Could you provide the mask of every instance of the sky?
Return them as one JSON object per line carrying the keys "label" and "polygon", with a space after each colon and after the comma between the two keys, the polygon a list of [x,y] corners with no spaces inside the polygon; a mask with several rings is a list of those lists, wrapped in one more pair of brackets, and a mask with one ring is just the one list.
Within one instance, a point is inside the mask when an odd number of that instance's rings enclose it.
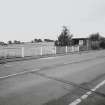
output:
{"label": "sky", "polygon": [[39,38],[44,39],[44,38],[57,39],[58,36],[62,30],[62,26],[67,26],[70,31],[74,36],[75,37],[88,37],[91,33],[95,33],[98,32],[103,36],[105,36],[105,0],[0,0],[0,41],[16,40],[25,41],[29,41],[35,38]]}

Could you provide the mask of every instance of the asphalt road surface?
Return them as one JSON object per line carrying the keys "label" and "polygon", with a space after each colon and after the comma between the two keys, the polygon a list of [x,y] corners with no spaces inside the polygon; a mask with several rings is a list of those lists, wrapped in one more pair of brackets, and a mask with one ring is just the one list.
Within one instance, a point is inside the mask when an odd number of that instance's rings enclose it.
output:
{"label": "asphalt road surface", "polygon": [[[76,97],[80,88],[77,87],[82,86],[83,88],[87,88],[87,87],[91,88],[105,79],[104,75],[105,73],[105,52],[104,50],[102,51],[95,51],[87,53],[81,53],[69,55],[60,56],[45,58],[40,58],[42,59],[24,61],[14,62],[10,62],[5,64],[1,64],[0,67],[0,105],[42,105],[52,101],[60,99],[60,98],[65,96],[70,93],[70,97],[69,98],[70,102],[69,103],[76,99],[78,97]],[[83,94],[86,90],[82,90],[83,93],[79,93],[79,95]],[[66,105],[66,103],[65,103],[61,105]]]}

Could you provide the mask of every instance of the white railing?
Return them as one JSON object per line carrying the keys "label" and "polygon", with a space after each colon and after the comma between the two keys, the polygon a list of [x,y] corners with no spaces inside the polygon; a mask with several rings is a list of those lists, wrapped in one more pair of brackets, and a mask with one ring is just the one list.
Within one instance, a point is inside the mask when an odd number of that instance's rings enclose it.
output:
{"label": "white railing", "polygon": [[0,57],[19,57],[34,56],[40,55],[43,56],[41,55],[56,54],[71,53],[72,52],[79,52],[79,46],[66,46],[62,47],[48,46],[37,46],[27,47],[21,46],[23,47],[4,47],[0,48]]}

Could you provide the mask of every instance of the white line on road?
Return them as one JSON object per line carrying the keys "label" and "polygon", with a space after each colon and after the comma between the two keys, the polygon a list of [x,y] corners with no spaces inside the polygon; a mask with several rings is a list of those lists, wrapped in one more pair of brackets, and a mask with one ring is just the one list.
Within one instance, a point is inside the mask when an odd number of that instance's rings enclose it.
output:
{"label": "white line on road", "polygon": [[4,79],[10,77],[20,75],[33,72],[40,70],[41,69],[37,69],[37,70],[25,71],[22,72],[9,75],[0,77],[0,79]]}
{"label": "white line on road", "polygon": [[3,65],[6,67],[12,67],[12,65],[8,64]]}
{"label": "white line on road", "polygon": [[47,57],[45,58],[40,58],[43,59],[54,59],[58,57]]}
{"label": "white line on road", "polygon": [[83,101],[81,100],[87,99],[85,98],[89,98],[87,97],[92,94],[92,92],[96,91],[98,89],[102,86],[105,85],[105,80],[102,81],[102,82],[97,85],[92,89],[90,89],[92,90],[87,92],[79,98],[75,100],[71,103],[68,105],[77,105]]}
{"label": "white line on road", "polygon": [[[23,74],[32,72],[40,70],[42,68],[40,68],[37,70],[25,71],[18,73],[8,75],[0,77],[0,79],[4,79],[10,77],[18,75],[22,75]],[[64,63],[64,65],[76,63],[84,62],[85,61],[92,60],[93,59],[94,61],[94,58],[90,58],[92,59],[88,58],[90,59],[82,60],[78,61],[74,62],[76,61]],[[53,59],[58,57],[49,57],[47,58],[40,58],[43,59]],[[96,56],[95,60],[97,58]],[[102,56],[101,55],[101,57],[102,57]],[[105,57],[105,56],[104,55],[104,57]]]}

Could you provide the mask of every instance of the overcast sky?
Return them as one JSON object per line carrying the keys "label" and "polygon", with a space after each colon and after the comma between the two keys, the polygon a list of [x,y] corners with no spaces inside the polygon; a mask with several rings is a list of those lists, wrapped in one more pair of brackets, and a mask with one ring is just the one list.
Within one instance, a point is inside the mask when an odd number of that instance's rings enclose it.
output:
{"label": "overcast sky", "polygon": [[43,38],[41,39],[47,38],[56,39],[60,32],[61,32],[62,28],[63,25],[67,26],[74,35],[74,37],[86,37],[90,34],[92,33],[99,32],[104,36],[105,36],[105,0],[0,0],[0,40],[4,41],[18,39],[16,40],[27,41],[31,40],[34,38]]}

